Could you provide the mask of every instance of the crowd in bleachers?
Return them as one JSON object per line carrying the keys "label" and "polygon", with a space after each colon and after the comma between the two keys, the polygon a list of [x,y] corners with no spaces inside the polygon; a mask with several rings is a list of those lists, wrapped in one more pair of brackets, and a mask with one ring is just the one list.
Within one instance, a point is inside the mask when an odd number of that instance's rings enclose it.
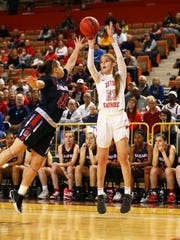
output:
{"label": "crowd in bleachers", "polygon": [[[138,64],[138,56],[148,56],[152,65],[158,67],[157,56],[160,52],[157,42],[163,39],[165,33],[173,33],[177,42],[180,42],[180,12],[173,18],[169,12],[162,25],[155,23],[146,32],[137,30],[135,36],[135,24],[131,29],[123,18],[119,23],[110,12],[97,36],[94,54],[95,64],[98,68],[101,55],[106,52],[114,54],[105,27],[111,20],[114,25],[114,35],[123,54],[128,73],[127,86],[125,94],[126,110],[130,124],[129,157],[132,173],[132,190],[134,200],[136,196],[135,185],[138,179],[143,178],[145,186],[141,201],[155,202],[159,200],[159,180],[165,179],[168,188],[166,199],[167,203],[174,203],[179,192],[180,182],[180,172],[178,162],[180,162],[180,132],[178,122],[180,118],[180,76],[175,76],[175,84],[165,95],[164,86],[158,77],[152,78],[152,85],[148,85],[144,70]],[[69,78],[69,91],[71,97],[59,123],[68,124],[58,127],[58,152],[55,157],[53,153],[49,153],[46,161],[38,174],[41,183],[42,191],[37,198],[44,199],[58,199],[63,190],[63,200],[79,200],[83,199],[94,201],[96,197],[96,179],[97,167],[96,146],[96,123],[98,115],[95,85],[86,67],[87,55],[87,45],[78,57],[73,73]],[[52,30],[46,25],[35,34],[35,30],[22,32],[15,28],[11,33],[3,24],[0,30],[1,45],[0,52],[0,123],[1,150],[9,146],[9,139],[13,141],[14,137],[25,118],[37,107],[40,100],[40,92],[36,89],[31,89],[24,81],[25,77],[29,75],[36,76],[38,66],[48,59],[56,59],[63,65],[65,65],[74,48],[74,38],[81,33],[69,14],[61,23]],[[111,180],[115,185],[113,194],[109,194],[110,200],[120,201],[123,194],[121,171],[117,158],[116,150],[112,141],[109,153],[109,158],[107,166],[106,181]],[[21,175],[25,166],[28,162],[30,152],[26,151],[23,156],[18,156],[9,163],[0,168],[0,187],[4,178],[12,178],[13,187],[17,188],[20,183]],[[60,189],[59,178],[67,184],[64,190]],[[83,125],[79,128],[70,125],[74,123],[87,123],[88,126]],[[179,69],[179,59],[173,66]]]}

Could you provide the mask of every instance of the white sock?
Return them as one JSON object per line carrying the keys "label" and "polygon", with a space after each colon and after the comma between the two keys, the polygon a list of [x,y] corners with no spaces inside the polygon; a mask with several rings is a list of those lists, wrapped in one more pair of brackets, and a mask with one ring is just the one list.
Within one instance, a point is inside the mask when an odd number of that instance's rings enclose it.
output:
{"label": "white sock", "polygon": [[98,188],[98,196],[101,195],[105,195],[104,189],[102,188]]}
{"label": "white sock", "polygon": [[124,192],[125,194],[129,194],[130,196],[131,192],[131,188],[129,187],[124,187]]}
{"label": "white sock", "polygon": [[26,193],[29,187],[27,186],[20,185],[20,187],[18,191],[18,194],[25,196]]}
{"label": "white sock", "polygon": [[43,185],[45,186],[42,186],[43,191],[49,190],[48,189],[47,185]]}

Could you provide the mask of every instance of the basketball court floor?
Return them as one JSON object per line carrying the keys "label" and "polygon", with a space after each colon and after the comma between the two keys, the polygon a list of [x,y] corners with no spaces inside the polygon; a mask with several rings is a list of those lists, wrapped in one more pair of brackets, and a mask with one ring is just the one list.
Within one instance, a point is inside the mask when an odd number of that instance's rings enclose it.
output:
{"label": "basketball court floor", "polygon": [[23,204],[23,214],[18,214],[14,209],[11,200],[0,199],[0,239],[5,240],[62,240],[143,240],[180,240],[180,205],[146,204],[133,204],[130,212],[126,214],[120,214],[120,203],[107,202],[107,213],[102,215],[96,212],[96,203],[65,202],[61,201],[41,200],[25,200]]}

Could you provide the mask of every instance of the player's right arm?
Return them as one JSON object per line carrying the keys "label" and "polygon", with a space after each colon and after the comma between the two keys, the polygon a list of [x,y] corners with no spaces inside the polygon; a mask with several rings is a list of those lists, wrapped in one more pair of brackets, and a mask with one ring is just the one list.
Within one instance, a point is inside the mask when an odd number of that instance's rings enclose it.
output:
{"label": "player's right arm", "polygon": [[94,47],[95,39],[90,40],[89,38],[88,40],[89,48],[88,53],[87,66],[91,75],[95,82],[98,82],[99,80],[99,74],[94,64]]}

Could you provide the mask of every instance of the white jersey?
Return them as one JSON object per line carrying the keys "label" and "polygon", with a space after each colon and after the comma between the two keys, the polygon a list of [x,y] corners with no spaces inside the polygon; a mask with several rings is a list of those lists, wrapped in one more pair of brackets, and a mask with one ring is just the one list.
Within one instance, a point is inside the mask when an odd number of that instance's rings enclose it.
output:
{"label": "white jersey", "polygon": [[118,95],[116,98],[115,86],[116,88],[115,80],[112,74],[107,75],[103,74],[102,73],[97,71],[94,65],[94,51],[93,49],[89,49],[88,57],[88,61],[87,64],[90,72],[96,84],[98,94],[99,102],[98,110],[108,115],[115,115],[125,109],[125,98],[124,91],[126,86],[126,82],[127,72],[123,57],[119,48],[116,41],[112,45],[115,51],[116,57],[117,58],[118,70],[121,77],[120,86],[120,90]]}

